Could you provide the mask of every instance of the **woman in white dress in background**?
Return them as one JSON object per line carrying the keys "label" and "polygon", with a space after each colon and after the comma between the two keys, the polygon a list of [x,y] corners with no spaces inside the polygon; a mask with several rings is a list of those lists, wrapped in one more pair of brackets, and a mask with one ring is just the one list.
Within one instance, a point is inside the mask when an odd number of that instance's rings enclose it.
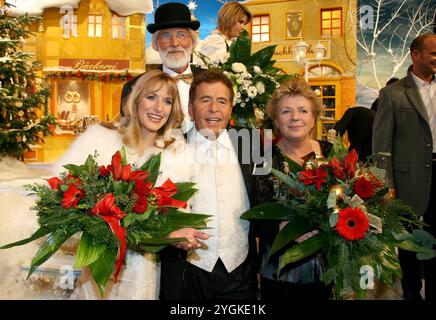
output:
{"label": "woman in white dress in background", "polygon": [[[237,2],[226,2],[221,8],[218,14],[218,18],[217,29],[213,30],[202,42],[200,49],[198,51],[208,57],[211,63],[216,63],[227,59],[227,55],[230,47],[233,42],[245,28],[251,19],[251,14],[245,6]],[[203,65],[201,61],[199,65]]]}

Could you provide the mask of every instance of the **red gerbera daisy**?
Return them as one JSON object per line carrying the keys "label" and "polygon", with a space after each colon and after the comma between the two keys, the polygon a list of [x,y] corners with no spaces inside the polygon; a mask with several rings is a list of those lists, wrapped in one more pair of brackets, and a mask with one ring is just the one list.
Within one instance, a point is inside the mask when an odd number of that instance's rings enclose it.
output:
{"label": "red gerbera daisy", "polygon": [[368,199],[372,197],[374,193],[374,188],[371,182],[365,178],[363,177],[359,177],[361,178],[357,179],[354,185],[354,191],[357,195],[363,199]]}
{"label": "red gerbera daisy", "polygon": [[336,225],[336,229],[342,237],[350,241],[359,240],[365,237],[365,233],[369,230],[369,222],[367,217],[363,211],[357,208],[346,208],[339,211],[339,216],[338,221]]}

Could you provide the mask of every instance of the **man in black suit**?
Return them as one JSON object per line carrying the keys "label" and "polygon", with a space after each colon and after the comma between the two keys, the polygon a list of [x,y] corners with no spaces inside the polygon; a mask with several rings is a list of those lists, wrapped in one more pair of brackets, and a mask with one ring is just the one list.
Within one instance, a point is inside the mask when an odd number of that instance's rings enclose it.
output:
{"label": "man in black suit", "polygon": [[375,115],[375,111],[364,107],[357,106],[347,109],[347,110],[339,121],[335,124],[334,129],[339,132],[342,137],[346,131],[348,134],[348,139],[350,143],[349,150],[355,149],[359,156],[359,160],[365,161],[372,153],[372,132]]}
{"label": "man in black suit", "polygon": [[[380,94],[373,132],[373,151],[384,154],[379,157],[379,166],[386,169],[386,173],[392,189],[392,193],[412,207],[419,216],[423,216],[423,221],[430,225],[426,230],[436,237],[436,116],[436,34],[423,34],[411,41],[410,52],[413,64],[409,68],[406,77],[382,89]],[[422,300],[420,293],[422,286],[421,282],[420,267],[415,253],[399,249],[399,256],[400,263],[403,273],[402,283],[404,299],[409,300]],[[425,292],[425,299],[434,302],[436,298],[436,258],[424,262]]]}
{"label": "man in black suit", "polygon": [[[206,213],[211,216],[207,222],[208,229],[204,231],[209,237],[177,245],[181,248],[191,250],[174,254],[170,264],[162,260],[162,286],[165,295],[160,298],[198,300],[226,299],[231,300],[255,300],[257,296],[257,274],[256,242],[250,227],[250,222],[240,219],[241,214],[250,208],[250,204],[254,204],[254,191],[253,174],[255,165],[253,159],[253,150],[249,150],[254,134],[247,129],[234,130],[227,127],[232,112],[234,95],[231,82],[223,73],[215,71],[205,71],[196,75],[190,89],[189,112],[196,125],[188,134],[188,151],[194,158],[197,173],[193,180],[199,190],[192,198],[190,204],[192,212]],[[169,286],[177,290],[178,295],[167,296]]]}
{"label": "man in black suit", "polygon": [[[178,80],[177,84],[182,107],[185,117],[183,124],[183,131],[187,132],[192,128],[193,124],[189,117],[188,110],[189,88],[192,81],[192,73],[190,63],[193,50],[197,44],[197,36],[195,32],[200,26],[199,20],[191,20],[191,15],[187,6],[181,3],[165,3],[157,8],[155,12],[155,21],[147,26],[147,30],[152,34],[152,48],[159,52],[162,62],[162,70]],[[139,75],[124,85],[122,90],[121,101],[121,115],[123,115],[123,105],[131,91],[133,86],[141,75]]]}

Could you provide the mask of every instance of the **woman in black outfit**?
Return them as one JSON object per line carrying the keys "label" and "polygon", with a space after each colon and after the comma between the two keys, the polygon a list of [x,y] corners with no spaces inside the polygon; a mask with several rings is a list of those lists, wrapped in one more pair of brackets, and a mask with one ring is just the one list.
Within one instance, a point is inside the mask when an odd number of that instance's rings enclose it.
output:
{"label": "woman in black outfit", "polygon": [[[299,171],[299,167],[303,165],[305,161],[312,156],[327,156],[332,145],[327,142],[311,139],[310,134],[321,111],[321,107],[317,97],[305,81],[301,79],[296,78],[283,83],[274,93],[267,107],[267,112],[281,136],[280,140],[273,148],[272,167],[286,173],[292,171]],[[323,261],[320,255],[314,255],[288,266],[278,275],[279,256],[283,251],[276,254],[268,260],[268,255],[275,237],[288,221],[278,221],[254,221],[256,235],[259,239],[259,245],[260,255],[262,260],[260,270],[261,281],[260,286],[261,299],[266,300],[328,300],[331,295],[331,288],[325,286],[320,279],[323,269]],[[274,175],[270,174],[265,176],[258,176],[256,181],[257,193],[257,204],[274,201],[273,196],[289,199],[286,188],[280,185],[280,181]],[[295,240],[300,243],[314,234],[310,232]]]}

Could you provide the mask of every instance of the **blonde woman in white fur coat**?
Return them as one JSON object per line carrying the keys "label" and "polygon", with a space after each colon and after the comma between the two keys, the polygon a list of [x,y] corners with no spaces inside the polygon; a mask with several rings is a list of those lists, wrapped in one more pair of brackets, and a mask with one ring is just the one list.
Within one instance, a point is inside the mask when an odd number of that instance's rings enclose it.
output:
{"label": "blonde woman in white fur coat", "polygon": [[[189,153],[185,152],[185,140],[180,127],[183,120],[183,113],[181,109],[177,87],[175,80],[165,73],[159,70],[154,70],[144,74],[136,83],[124,107],[125,119],[121,123],[118,130],[113,130],[97,125],[91,126],[75,140],[68,150],[53,168],[53,174],[56,175],[65,170],[62,166],[66,164],[83,164],[89,154],[97,153],[97,162],[101,165],[111,164],[112,155],[124,146],[126,151],[127,161],[139,167],[153,154],[161,153],[161,159],[160,174],[155,184],[160,185],[169,177],[173,182],[189,181],[193,174],[194,167],[189,157]],[[159,283],[160,273],[157,255],[149,253],[142,255],[128,250],[126,263],[121,272],[118,283],[114,284],[112,278],[108,283],[103,299],[157,299],[159,295]],[[78,285],[72,297],[79,299],[101,299],[98,288],[89,273],[89,269],[84,268]],[[200,247],[198,239],[206,239],[207,235],[197,229],[185,228],[171,233],[168,237],[183,237],[189,240],[176,246],[188,249]]]}

